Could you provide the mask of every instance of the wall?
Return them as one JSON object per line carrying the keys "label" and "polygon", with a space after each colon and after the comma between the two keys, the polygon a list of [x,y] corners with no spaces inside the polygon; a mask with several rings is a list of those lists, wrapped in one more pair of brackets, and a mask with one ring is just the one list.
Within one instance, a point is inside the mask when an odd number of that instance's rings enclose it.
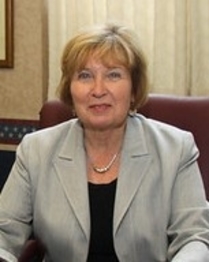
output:
{"label": "wall", "polygon": [[11,134],[9,140],[6,132],[9,128],[11,131],[19,129],[20,133],[19,138],[26,132],[32,131],[36,129],[38,122],[40,108],[43,102],[46,98],[48,75],[48,60],[47,49],[48,45],[47,24],[47,15],[46,0],[40,0],[30,1],[26,0],[14,0],[14,68],[8,69],[4,68],[0,68],[0,150],[14,149],[18,143],[17,137],[12,140],[12,136],[16,134]]}
{"label": "wall", "polygon": [[10,69],[0,68],[0,191],[8,175],[15,158],[15,151],[16,147],[24,135],[37,129],[38,127],[39,110],[43,102],[46,98],[48,77],[48,54],[47,15],[46,0],[37,0],[33,1],[27,0],[14,0],[14,67]]}

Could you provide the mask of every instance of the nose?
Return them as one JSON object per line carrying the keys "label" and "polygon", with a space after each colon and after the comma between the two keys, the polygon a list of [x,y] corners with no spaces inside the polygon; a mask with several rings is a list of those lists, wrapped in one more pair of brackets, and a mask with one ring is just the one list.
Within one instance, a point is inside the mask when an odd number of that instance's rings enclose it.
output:
{"label": "nose", "polygon": [[105,81],[102,75],[97,75],[96,77],[95,75],[94,82],[94,83],[92,91],[92,95],[97,98],[103,97],[106,93],[107,92],[105,84]]}

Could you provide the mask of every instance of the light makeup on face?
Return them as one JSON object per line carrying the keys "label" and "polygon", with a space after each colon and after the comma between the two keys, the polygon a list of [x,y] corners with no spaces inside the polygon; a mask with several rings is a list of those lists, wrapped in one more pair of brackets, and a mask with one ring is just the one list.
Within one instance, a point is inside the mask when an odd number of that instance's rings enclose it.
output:
{"label": "light makeup on face", "polygon": [[128,71],[126,68],[122,67],[113,67],[107,68],[105,67],[101,69],[99,68],[89,68],[87,67],[81,70],[76,73],[76,79],[83,82],[88,82],[95,79],[96,76],[101,74],[103,79],[113,82],[119,81],[120,79],[124,79],[128,77]]}

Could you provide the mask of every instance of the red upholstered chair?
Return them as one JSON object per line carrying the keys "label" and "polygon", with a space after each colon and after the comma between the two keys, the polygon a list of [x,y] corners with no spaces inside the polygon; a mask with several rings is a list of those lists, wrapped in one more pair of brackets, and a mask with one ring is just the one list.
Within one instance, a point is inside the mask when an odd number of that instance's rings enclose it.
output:
{"label": "red upholstered chair", "polygon": [[200,151],[200,155],[198,161],[202,176],[205,187],[207,199],[209,200],[209,97],[188,97],[184,96],[180,97],[176,96],[156,95],[151,95],[146,105],[139,111],[146,116],[175,126],[193,133],[196,143]]}
{"label": "red upholstered chair", "polygon": [[45,251],[43,246],[40,243],[40,242],[35,239],[31,239],[27,241],[24,248],[23,249],[22,253],[19,258],[18,261],[19,262],[41,262],[43,260]]}
{"label": "red upholstered chair", "polygon": [[[173,125],[182,129],[187,130],[193,133],[196,143],[200,151],[200,156],[198,160],[199,165],[202,175],[203,180],[205,187],[207,199],[209,200],[209,97],[192,97],[180,96],[156,95],[152,94],[149,97],[147,102],[145,106],[138,111],[147,117],[151,118]],[[60,123],[69,119],[73,117],[72,113],[68,107],[58,100],[53,100],[51,101],[45,102],[40,112],[40,128],[45,128]],[[37,243],[34,242],[30,247],[23,252],[28,254],[31,250],[34,252],[33,246]],[[31,261],[33,260],[20,260],[20,262]]]}
{"label": "red upholstered chair", "polygon": [[[155,119],[173,125],[182,129],[187,130],[193,133],[196,143],[200,151],[200,156],[198,160],[204,183],[206,191],[207,198],[209,201],[209,97],[188,97],[184,96],[164,95],[150,95],[148,100],[144,107],[138,111],[147,117]],[[73,117],[72,113],[68,107],[58,100],[54,100],[45,102],[40,112],[40,128],[48,127],[67,120]]]}

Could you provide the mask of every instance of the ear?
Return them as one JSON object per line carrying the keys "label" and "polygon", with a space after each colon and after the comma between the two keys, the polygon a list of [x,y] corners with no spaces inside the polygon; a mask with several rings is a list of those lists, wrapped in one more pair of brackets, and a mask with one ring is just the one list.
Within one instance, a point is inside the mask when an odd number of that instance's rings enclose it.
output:
{"label": "ear", "polygon": [[135,101],[134,95],[132,93],[130,103],[130,109],[131,111],[135,109],[134,107]]}

